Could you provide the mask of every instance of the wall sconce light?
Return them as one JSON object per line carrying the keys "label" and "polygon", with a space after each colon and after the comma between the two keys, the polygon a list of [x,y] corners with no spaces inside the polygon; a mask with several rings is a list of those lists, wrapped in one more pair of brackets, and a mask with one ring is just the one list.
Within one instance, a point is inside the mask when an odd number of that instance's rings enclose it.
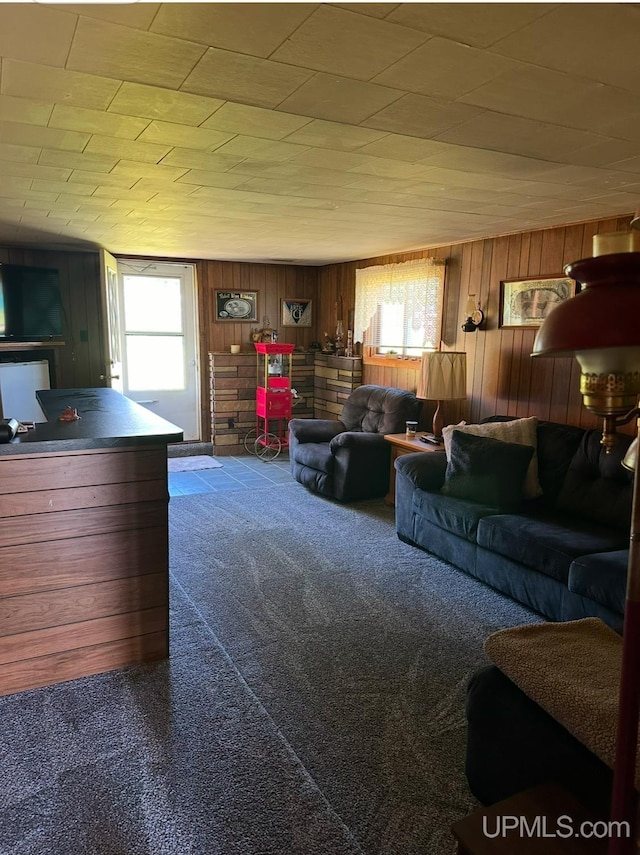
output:
{"label": "wall sconce light", "polygon": [[461,328],[466,333],[476,332],[485,320],[484,312],[481,310],[479,301],[476,303],[474,299],[475,295],[469,295],[466,308],[467,317],[465,322]]}

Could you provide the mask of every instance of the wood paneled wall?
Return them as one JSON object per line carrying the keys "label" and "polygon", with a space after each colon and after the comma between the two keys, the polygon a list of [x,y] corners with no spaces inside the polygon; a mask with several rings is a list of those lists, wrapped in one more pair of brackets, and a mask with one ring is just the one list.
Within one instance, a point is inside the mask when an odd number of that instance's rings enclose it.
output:
{"label": "wood paneled wall", "polygon": [[[445,423],[461,420],[475,421],[496,413],[518,416],[535,415],[539,418],[586,427],[599,427],[599,420],[584,408],[579,391],[579,367],[573,358],[535,359],[530,358],[536,330],[512,330],[499,328],[500,281],[505,279],[561,274],[566,263],[592,255],[593,234],[627,230],[631,219],[629,215],[618,218],[583,223],[435,248],[427,251],[406,253],[328,266],[319,270],[320,320],[323,325],[334,330],[336,302],[341,295],[345,315],[353,308],[355,297],[355,268],[377,264],[394,263],[420,257],[438,257],[447,259],[442,340],[444,349],[467,351],[468,397],[465,402],[445,404]],[[365,365],[363,381],[416,390],[416,372],[402,367],[398,369]],[[486,315],[482,330],[465,334],[461,329],[469,295],[475,295]],[[426,427],[433,412],[432,404],[425,403],[423,418]]]}
{"label": "wood paneled wall", "polygon": [[[500,281],[507,278],[561,274],[564,264],[592,254],[592,235],[628,229],[631,214],[617,218],[583,223],[326,266],[321,268],[239,262],[193,260],[197,270],[204,437],[209,436],[207,370],[209,352],[227,352],[234,342],[249,350],[251,328],[263,326],[265,315],[282,340],[306,347],[313,341],[322,341],[325,332],[334,335],[339,304],[346,325],[355,300],[355,268],[428,256],[447,259],[442,339],[444,348],[467,351],[468,400],[446,404],[445,421],[464,419],[475,421],[497,412],[518,416],[531,415],[586,427],[597,426],[597,420],[584,409],[578,390],[579,369],[574,359],[530,359],[535,331],[499,329]],[[91,252],[68,252],[0,247],[0,261],[58,268],[69,331],[66,348],[62,348],[60,387],[102,386],[103,366],[98,254]],[[258,292],[258,323],[215,321],[215,290],[249,290]],[[308,328],[281,328],[281,300],[285,298],[313,299],[313,326]],[[365,367],[363,382],[415,389],[416,373],[409,368]],[[475,294],[487,316],[483,329],[473,334],[461,332],[468,297]],[[422,411],[426,427],[432,415],[432,405],[428,401]]]}
{"label": "wood paneled wall", "polygon": [[59,281],[65,316],[63,329],[64,347],[57,348],[59,375],[56,379],[58,388],[100,387],[104,385],[100,377],[106,367],[103,352],[99,266],[99,255],[94,252],[72,252],[0,247],[0,262],[22,265],[55,268],[59,271]]}

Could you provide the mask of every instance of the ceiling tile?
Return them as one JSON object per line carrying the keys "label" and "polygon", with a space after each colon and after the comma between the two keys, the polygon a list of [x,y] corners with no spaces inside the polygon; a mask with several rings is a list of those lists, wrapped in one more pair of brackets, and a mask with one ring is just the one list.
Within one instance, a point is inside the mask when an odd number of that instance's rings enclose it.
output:
{"label": "ceiling tile", "polygon": [[155,203],[157,198],[161,196],[164,198],[175,197],[184,197],[193,192],[195,187],[168,180],[164,181],[160,181],[155,178],[141,178],[135,185],[134,189],[141,192],[146,191],[150,194],[154,194],[153,202]]}
{"label": "ceiling tile", "polygon": [[561,161],[572,155],[576,150],[598,141],[596,136],[585,131],[575,130],[493,112],[487,111],[469,120],[441,132],[437,138],[442,141],[508,152],[528,157]]}
{"label": "ceiling tile", "polygon": [[608,164],[613,168],[627,172],[640,172],[640,155],[639,155]]}
{"label": "ceiling tile", "polygon": [[554,8],[554,4],[510,3],[409,3],[401,3],[397,8],[388,15],[389,20],[433,34],[441,35],[460,43],[485,47],[492,45],[495,41],[519,29],[530,22],[545,15]]}
{"label": "ceiling tile", "polygon": [[[491,49],[495,52],[539,65],[575,74],[640,93],[640,76],[638,72],[637,49],[639,33],[639,12],[632,4],[616,3],[565,3],[554,8],[545,16],[495,43]],[[612,51],[603,47],[603,36],[606,32],[607,45],[615,46]]]}
{"label": "ceiling tile", "polygon": [[307,151],[308,147],[285,142],[267,140],[244,136],[236,136],[229,142],[218,148],[216,154],[258,158],[277,162],[290,160],[297,157]]}
{"label": "ceiling tile", "polygon": [[401,58],[426,40],[427,36],[400,26],[329,5],[321,5],[313,13],[270,57],[276,60],[335,75],[367,80]]}
{"label": "ceiling tile", "polygon": [[[495,111],[558,124],[563,126],[595,131],[603,131],[623,117],[631,122],[635,120],[636,131],[640,134],[640,96],[606,85],[587,80],[561,72],[519,64],[512,72],[495,79],[460,98],[462,102],[488,108]],[[549,99],[549,91],[554,93],[554,99]]]}
{"label": "ceiling tile", "polygon": [[92,154],[77,151],[77,152],[48,149],[43,149],[38,161],[41,164],[55,166],[68,167],[71,169],[83,169],[91,171],[109,172],[114,167],[117,162],[117,158],[104,155]]}
{"label": "ceiling tile", "polygon": [[57,129],[32,125],[0,121],[0,141],[16,145],[65,149],[75,151],[82,151],[89,140],[89,134],[83,134],[72,131],[65,131]]}
{"label": "ceiling tile", "polygon": [[7,144],[0,144],[0,163],[4,161],[22,163],[37,163],[41,150],[38,148],[26,146]]}
{"label": "ceiling tile", "polygon": [[108,173],[100,172],[93,172],[80,169],[77,169],[72,171],[68,179],[70,185],[79,183],[87,185],[91,184],[95,186],[99,185],[128,188],[132,187],[137,179],[129,175],[112,172]]}
{"label": "ceiling tile", "polygon": [[46,126],[53,109],[53,104],[42,101],[15,97],[7,95],[0,95],[0,120],[5,121],[39,125]]}
{"label": "ceiling tile", "polygon": [[140,142],[160,143],[172,146],[182,146],[197,150],[210,150],[216,148],[234,137],[233,135],[216,131],[199,128],[194,128],[184,125],[158,121],[152,121],[144,131],[138,137]]}
{"label": "ceiling tile", "polygon": [[33,3],[0,3],[0,56],[53,66],[64,66],[74,34],[77,18],[75,14]]}
{"label": "ceiling tile", "polygon": [[22,62],[4,58],[2,64],[1,90],[3,94],[60,103],[70,106],[83,107],[104,110],[109,104],[118,89],[119,83],[110,79],[48,66]]}
{"label": "ceiling tile", "polygon": [[576,148],[571,154],[571,160],[577,165],[602,166],[613,166],[619,160],[635,155],[638,150],[637,144],[628,141],[597,137],[582,147]]}
{"label": "ceiling tile", "polygon": [[385,132],[356,127],[348,124],[330,122],[322,120],[313,120],[307,124],[300,130],[294,132],[287,137],[287,142],[295,143],[324,148],[332,148],[340,150],[350,150],[359,149],[386,136]]}
{"label": "ceiling tile", "polygon": [[55,8],[67,9],[81,15],[107,21],[125,26],[144,30],[148,29],[161,4],[146,2],[141,3],[133,2],[126,3],[66,4],[57,4]]}
{"label": "ceiling tile", "polygon": [[71,169],[66,169],[59,167],[53,167],[30,163],[14,163],[0,162],[0,175],[6,175],[19,176],[66,182],[71,173]]}
{"label": "ceiling tile", "polygon": [[224,49],[266,58],[312,14],[317,4],[308,3],[163,3],[151,27],[151,31],[189,40]]}
{"label": "ceiling tile", "polygon": [[34,179],[32,183],[32,190],[53,193],[71,193],[77,196],[91,196],[95,190],[97,185],[93,184],[87,185],[76,183],[71,187],[66,181],[57,181],[42,179]]}
{"label": "ceiling tile", "polygon": [[227,172],[212,172],[200,170],[190,170],[179,179],[178,183],[188,185],[191,193],[195,186],[202,186],[228,188],[233,188],[244,184],[247,180],[247,176],[235,173]]}
{"label": "ceiling tile", "polygon": [[197,94],[238,101],[256,106],[275,108],[311,76],[311,72],[280,63],[221,50],[210,47],[181,86],[182,90]]}
{"label": "ceiling tile", "polygon": [[209,118],[203,122],[202,127],[268,139],[280,140],[309,123],[310,119],[304,116],[300,116],[232,102],[226,102]]}
{"label": "ceiling tile", "polygon": [[224,101],[153,86],[127,82],[125,80],[108,107],[108,113],[119,113],[167,121],[174,123],[196,126],[200,125],[224,104]]}
{"label": "ceiling tile", "polygon": [[397,90],[373,84],[322,74],[317,74],[278,105],[278,110],[338,122],[348,122],[352,124],[358,124],[398,99],[402,95]]}
{"label": "ceiling tile", "polygon": [[48,126],[60,129],[82,131],[131,140],[136,139],[149,124],[149,120],[130,116],[110,115],[103,111],[60,105],[55,105]]}
{"label": "ceiling tile", "polygon": [[195,169],[200,169],[208,171],[218,171],[222,172],[226,171],[242,160],[243,156],[225,156],[215,153],[209,153],[176,147],[167,156],[162,159],[162,165]]}
{"label": "ceiling tile", "polygon": [[428,166],[442,167],[464,171],[494,173],[499,176],[507,175],[516,178],[527,178],[547,172],[555,165],[546,160],[532,158],[503,152],[458,145],[448,145],[445,150],[422,159],[422,163]]}
{"label": "ceiling tile", "polygon": [[248,159],[233,167],[229,172],[246,175],[294,178],[307,183],[331,187],[344,187],[352,180],[348,172],[319,167],[319,168],[300,165],[293,162],[275,164],[252,159]]}
{"label": "ceiling tile", "polygon": [[360,123],[366,127],[382,129],[411,136],[434,137],[446,129],[467,121],[480,114],[482,110],[466,105],[435,100],[425,96],[411,94],[404,97]]}
{"label": "ceiling tile", "polygon": [[84,150],[89,154],[108,155],[133,161],[139,160],[143,162],[156,163],[164,157],[170,150],[170,146],[152,143],[117,139],[112,137],[92,135]]}
{"label": "ceiling tile", "polygon": [[399,160],[406,160],[412,162],[420,161],[444,151],[448,151],[451,147],[444,143],[421,139],[416,137],[397,134],[387,133],[380,139],[363,147],[360,152],[376,156]]}
{"label": "ceiling tile", "polygon": [[183,167],[173,167],[163,164],[152,164],[133,161],[121,160],[111,170],[112,175],[119,175],[136,180],[143,178],[155,178],[161,183],[168,181],[174,181],[184,175],[187,169]]}
{"label": "ceiling tile", "polygon": [[339,8],[348,10],[376,18],[385,18],[401,4],[395,3],[388,3],[384,2],[376,3],[363,2],[361,3],[339,3]]}
{"label": "ceiling tile", "polygon": [[126,77],[130,82],[147,83],[163,87],[178,88],[202,55],[204,48],[181,40],[155,34],[151,34],[102,21],[80,17],[66,65],[70,69],[120,79],[126,73]]}
{"label": "ceiling tile", "polygon": [[502,74],[509,74],[518,67],[518,63],[510,59],[491,54],[466,45],[460,44],[441,38],[434,38],[373,78],[374,82],[437,98],[455,99]]}

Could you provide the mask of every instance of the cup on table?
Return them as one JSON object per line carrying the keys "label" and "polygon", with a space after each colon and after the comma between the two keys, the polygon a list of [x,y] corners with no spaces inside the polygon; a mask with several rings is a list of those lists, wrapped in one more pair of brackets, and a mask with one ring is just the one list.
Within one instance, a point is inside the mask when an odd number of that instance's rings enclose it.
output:
{"label": "cup on table", "polygon": [[418,421],[406,421],[406,438],[414,438],[416,435],[418,425]]}
{"label": "cup on table", "polygon": [[240,352],[240,345],[238,344],[234,344],[230,345],[230,350],[231,354],[239,354]]}

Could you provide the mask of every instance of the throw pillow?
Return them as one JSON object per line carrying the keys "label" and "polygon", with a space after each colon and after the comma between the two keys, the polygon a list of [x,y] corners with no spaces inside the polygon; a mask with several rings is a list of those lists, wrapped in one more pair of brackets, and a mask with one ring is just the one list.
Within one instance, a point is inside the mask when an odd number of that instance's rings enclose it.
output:
{"label": "throw pillow", "polygon": [[535,450],[528,469],[523,488],[523,498],[531,499],[542,495],[542,489],[539,482],[538,473],[537,442],[537,430],[538,420],[535,416],[503,422],[492,422],[483,424],[453,425],[443,428],[443,436],[446,454],[448,460],[450,455],[450,439],[453,431],[463,431],[474,435],[491,437],[498,440],[530,446]]}
{"label": "throw pillow", "polygon": [[478,436],[455,429],[450,438],[450,456],[447,466],[444,486],[440,489],[443,494],[454,497],[502,508],[514,507],[522,498],[523,483],[535,449],[530,446]]}

